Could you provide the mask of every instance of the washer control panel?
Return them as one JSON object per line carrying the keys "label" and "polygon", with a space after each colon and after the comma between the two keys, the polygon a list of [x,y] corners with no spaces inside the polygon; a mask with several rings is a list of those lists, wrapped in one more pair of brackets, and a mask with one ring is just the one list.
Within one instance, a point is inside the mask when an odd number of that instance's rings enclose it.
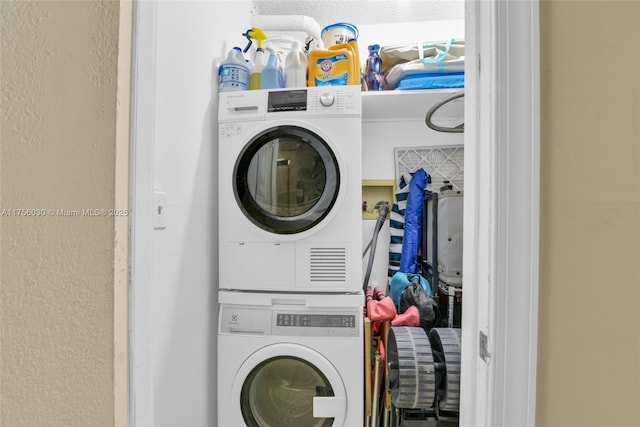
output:
{"label": "washer control panel", "polygon": [[361,322],[362,314],[359,310],[347,311],[343,310],[335,311],[331,310],[323,311],[312,310],[281,309],[283,310],[264,308],[232,307],[222,307],[220,318],[220,332],[234,334],[293,336],[342,337],[355,337],[361,335]]}
{"label": "washer control panel", "polygon": [[338,315],[316,314],[283,313],[282,313],[277,313],[276,326],[289,327],[319,327],[342,328],[353,328],[356,326],[355,315]]}
{"label": "washer control panel", "polygon": [[340,336],[347,337],[358,336],[361,325],[358,319],[362,317],[355,313],[323,313],[305,312],[289,310],[285,311],[274,311],[272,335],[295,336],[328,336],[335,337]]}

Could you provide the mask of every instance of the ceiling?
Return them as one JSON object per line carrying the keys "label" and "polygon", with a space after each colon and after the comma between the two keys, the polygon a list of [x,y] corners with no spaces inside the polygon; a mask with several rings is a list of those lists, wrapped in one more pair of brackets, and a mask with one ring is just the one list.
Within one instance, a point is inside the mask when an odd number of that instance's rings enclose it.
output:
{"label": "ceiling", "polygon": [[337,22],[349,22],[355,25],[438,20],[459,20],[464,19],[465,0],[328,0],[253,0],[259,15],[304,15],[312,17],[322,26]]}

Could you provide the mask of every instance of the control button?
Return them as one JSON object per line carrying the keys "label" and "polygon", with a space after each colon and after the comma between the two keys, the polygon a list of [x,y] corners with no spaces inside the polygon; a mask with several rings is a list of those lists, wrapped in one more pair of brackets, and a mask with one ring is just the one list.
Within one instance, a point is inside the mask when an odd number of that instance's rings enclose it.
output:
{"label": "control button", "polygon": [[322,94],[320,97],[320,102],[323,106],[327,107],[331,106],[334,102],[334,100],[335,100],[333,95],[327,92],[327,93]]}

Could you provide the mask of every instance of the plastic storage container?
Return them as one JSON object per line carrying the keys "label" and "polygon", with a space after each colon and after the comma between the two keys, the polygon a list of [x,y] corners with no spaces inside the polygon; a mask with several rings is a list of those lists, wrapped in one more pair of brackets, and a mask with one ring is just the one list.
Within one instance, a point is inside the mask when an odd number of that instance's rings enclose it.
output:
{"label": "plastic storage container", "polygon": [[243,54],[241,48],[235,47],[229,51],[226,59],[222,61],[218,69],[218,76],[219,92],[242,90],[247,90],[249,85],[249,69],[247,65]]}
{"label": "plastic storage container", "polygon": [[348,43],[350,40],[358,38],[358,30],[356,26],[352,24],[344,22],[330,24],[322,29],[321,34],[322,41],[326,48],[329,48],[330,46]]}

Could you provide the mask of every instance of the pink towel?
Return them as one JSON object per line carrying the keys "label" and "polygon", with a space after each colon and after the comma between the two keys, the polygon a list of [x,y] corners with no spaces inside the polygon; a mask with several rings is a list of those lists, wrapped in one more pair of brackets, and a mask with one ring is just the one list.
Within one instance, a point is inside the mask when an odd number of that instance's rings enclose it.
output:
{"label": "pink towel", "polygon": [[367,301],[367,315],[371,321],[382,321],[393,320],[396,316],[396,309],[394,304],[391,298],[384,298],[379,301],[373,300]]}
{"label": "pink towel", "polygon": [[416,327],[420,326],[420,320],[418,308],[414,306],[410,306],[405,312],[397,316],[392,320],[391,325],[394,326],[403,326]]}

